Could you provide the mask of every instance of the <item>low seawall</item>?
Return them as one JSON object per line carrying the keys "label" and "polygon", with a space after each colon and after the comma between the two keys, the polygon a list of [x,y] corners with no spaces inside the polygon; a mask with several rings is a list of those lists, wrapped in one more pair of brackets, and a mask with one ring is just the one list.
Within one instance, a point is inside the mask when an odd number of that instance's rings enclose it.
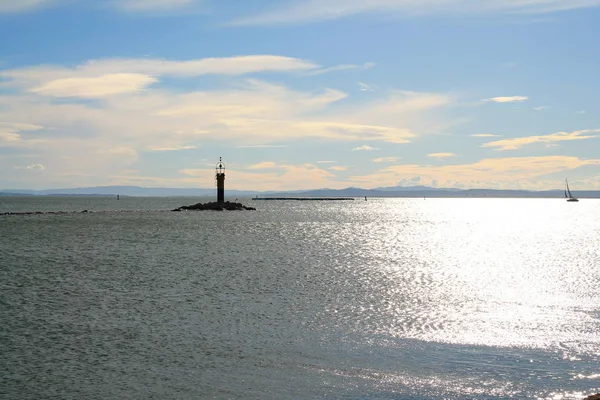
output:
{"label": "low seawall", "polygon": [[272,201],[354,201],[356,198],[326,198],[304,197],[262,197],[260,198],[256,197],[251,200]]}

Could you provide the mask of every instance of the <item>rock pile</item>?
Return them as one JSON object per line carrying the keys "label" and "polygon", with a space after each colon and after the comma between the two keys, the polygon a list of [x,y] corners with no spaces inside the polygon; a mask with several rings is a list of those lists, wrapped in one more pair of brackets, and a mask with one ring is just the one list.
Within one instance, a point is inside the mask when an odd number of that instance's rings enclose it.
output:
{"label": "rock pile", "polygon": [[205,211],[209,210],[216,211],[221,211],[225,210],[232,211],[257,210],[252,207],[247,207],[239,203],[233,203],[228,201],[223,203],[214,202],[206,203],[199,203],[194,205],[186,206],[182,206],[171,211],[181,212],[179,211]]}

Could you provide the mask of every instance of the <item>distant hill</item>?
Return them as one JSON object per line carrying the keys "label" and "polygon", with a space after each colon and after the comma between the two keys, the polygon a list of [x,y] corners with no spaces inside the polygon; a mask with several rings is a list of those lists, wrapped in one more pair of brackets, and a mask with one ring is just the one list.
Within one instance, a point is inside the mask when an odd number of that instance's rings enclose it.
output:
{"label": "distant hill", "polygon": [[15,192],[6,192],[0,191],[0,196],[30,196],[33,195],[29,193]]}
{"label": "distant hill", "polygon": [[397,186],[393,187],[383,187],[372,189],[375,190],[385,192],[404,192],[408,191],[412,192],[419,191],[459,191],[462,189],[450,188],[436,188],[424,186]]}
{"label": "distant hill", "polygon": [[[61,195],[84,196],[103,196],[114,195],[144,197],[204,197],[216,195],[216,189],[206,189],[200,188],[196,189],[188,188],[150,188],[134,186],[99,186],[97,187],[69,188],[63,189],[32,190],[14,189],[4,189],[0,190],[0,195],[7,195],[17,193],[21,195],[36,195],[57,196]],[[228,196],[246,197],[256,195],[258,191],[250,191],[228,190],[226,192]]]}
{"label": "distant hill", "polygon": [[[280,197],[407,197],[470,198],[561,198],[565,196],[563,190],[538,191],[510,190],[475,189],[464,190],[455,188],[435,188],[422,186],[398,187],[384,187],[372,189],[366,189],[351,187],[344,189],[321,189],[302,191],[265,192],[257,191],[226,190],[226,196],[230,198],[259,196]],[[115,196],[156,197],[210,197],[216,195],[216,188],[150,188],[134,186],[98,186],[92,187],[59,189],[37,190],[11,189],[0,189],[0,196],[18,195],[23,196]],[[600,198],[600,191],[573,191],[574,196],[584,198]]]}
{"label": "distant hill", "polygon": [[[404,198],[419,197],[446,198],[554,198],[563,198],[565,193],[561,190],[539,191],[509,190],[475,189],[464,190],[453,188],[436,188],[415,186],[417,187],[407,187],[363,189],[353,187],[339,190],[333,189],[320,189],[293,193],[293,197],[400,197]],[[600,191],[572,191],[574,196],[584,198],[600,198]],[[291,193],[281,192],[270,194],[275,197],[284,197]]]}

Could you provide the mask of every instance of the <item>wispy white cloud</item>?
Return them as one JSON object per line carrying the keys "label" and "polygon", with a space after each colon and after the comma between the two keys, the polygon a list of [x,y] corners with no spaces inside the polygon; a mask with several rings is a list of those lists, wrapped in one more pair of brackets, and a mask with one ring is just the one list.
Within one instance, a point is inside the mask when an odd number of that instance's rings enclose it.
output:
{"label": "wispy white cloud", "polygon": [[44,165],[40,164],[30,164],[32,165],[22,166],[15,166],[14,169],[19,170],[27,170],[42,171],[46,170],[46,167]]}
{"label": "wispy white cloud", "polygon": [[3,129],[15,130],[22,131],[36,131],[44,129],[44,127],[43,126],[20,122],[1,122],[0,120],[0,130]]}
{"label": "wispy white cloud", "polygon": [[505,103],[522,102],[528,100],[528,97],[524,96],[511,96],[509,97],[496,97],[483,100],[485,102]]}
{"label": "wispy white cloud", "polygon": [[552,17],[545,16],[543,17],[538,17],[526,16],[521,15],[521,18],[508,22],[514,25],[528,25],[557,22],[558,18],[554,16]]}
{"label": "wispy white cloud", "polygon": [[[18,146],[25,145],[28,141],[22,137],[22,132],[28,132],[39,131],[45,129],[43,126],[36,125],[28,123],[4,122],[0,121],[0,147],[7,146]],[[40,142],[39,140],[34,142]]]}
{"label": "wispy white cloud", "polygon": [[[409,143],[416,135],[408,129],[397,128],[392,125],[372,125],[365,123],[349,123],[329,121],[315,121],[311,122],[299,122],[293,128],[308,132],[307,136],[313,136],[338,140],[350,140],[354,141],[363,140],[368,140],[383,141],[391,143]],[[366,150],[370,150],[363,146],[353,151]],[[337,119],[344,120],[340,117],[336,116]]]}
{"label": "wispy white cloud", "polygon": [[428,154],[428,157],[433,158],[443,159],[444,158],[456,157],[456,154],[447,152],[443,153],[434,153]]}
{"label": "wispy white cloud", "polygon": [[375,163],[394,163],[398,161],[399,161],[400,158],[396,157],[382,157],[380,158],[376,158],[372,160]]}
{"label": "wispy white cloud", "polygon": [[484,137],[482,138],[491,137],[497,137],[501,135],[494,134],[484,133],[482,134],[474,134],[470,136],[473,137]]}
{"label": "wispy white cloud", "polygon": [[348,170],[348,167],[346,166],[334,166],[329,168],[329,169],[335,171],[344,171]]}
{"label": "wispy white cloud", "polygon": [[600,129],[596,129],[592,130],[583,130],[571,132],[560,132],[547,135],[523,137],[496,141],[483,144],[482,147],[493,148],[500,151],[515,150],[529,144],[540,143],[553,144],[557,142],[579,140],[583,140],[597,138],[599,135],[589,135],[587,134],[600,132]]}
{"label": "wispy white cloud", "polygon": [[262,144],[258,144],[256,145],[246,145],[234,146],[237,148],[282,148],[289,147],[286,145],[270,145]]}
{"label": "wispy white cloud", "polygon": [[58,3],[58,0],[0,0],[0,13],[14,13],[30,11],[40,8],[52,5]]}
{"label": "wispy white cloud", "polygon": [[361,82],[357,82],[357,83],[359,86],[361,91],[372,91],[374,90],[372,86],[368,84]]}
{"label": "wispy white cloud", "polygon": [[541,106],[539,107],[535,107],[534,110],[537,111],[542,111],[548,108],[547,106]]}
{"label": "wispy white cloud", "polygon": [[200,76],[209,74],[244,75],[259,72],[277,72],[284,73],[314,69],[319,66],[307,61],[288,57],[267,55],[257,55],[222,58],[212,58],[184,61],[172,61],[157,59],[108,59],[94,60],[72,68],[57,66],[40,66],[8,70],[0,70],[0,77],[5,79],[2,85],[24,88],[32,92],[48,96],[63,97],[97,98],[140,91],[157,82],[159,76],[167,76],[183,78]]}
{"label": "wispy white cloud", "polygon": [[114,145],[104,149],[97,150],[101,154],[103,153],[116,156],[127,159],[131,161],[137,161],[139,156],[138,155],[138,151],[132,147],[124,145]]}
{"label": "wispy white cloud", "polygon": [[32,164],[34,165],[29,165],[25,168],[32,170],[38,170],[42,171],[46,169],[46,167],[44,165],[40,164]]}
{"label": "wispy white cloud", "polygon": [[[278,128],[283,132],[276,133],[281,137],[286,137],[284,126],[292,123],[295,131],[303,128],[308,131],[312,128],[321,127],[325,122],[282,121],[294,115],[300,115],[324,109],[347,96],[345,93],[329,89],[325,89],[322,93],[309,93],[295,92],[284,86],[271,84],[263,81],[253,80],[247,80],[236,89],[207,92],[196,92],[179,95],[174,97],[159,110],[155,111],[157,116],[166,118],[165,121],[171,121],[191,120],[200,122],[199,115],[205,118],[204,126],[210,121],[228,125],[231,130],[244,130],[247,134],[255,131],[254,138],[260,138],[260,132],[264,132],[267,137],[273,136]],[[264,146],[264,143],[242,143],[237,146],[244,146],[251,145]]]}
{"label": "wispy white cloud", "polygon": [[305,76],[312,76],[324,74],[334,72],[348,70],[366,70],[374,67],[376,64],[372,62],[368,62],[362,65],[348,64],[344,64],[326,68],[322,68],[314,70],[304,73]]}
{"label": "wispy white cloud", "polygon": [[438,14],[453,14],[457,15],[495,13],[527,13],[532,14],[547,13],[573,9],[595,7],[600,5],[600,0],[492,0],[488,1],[474,0],[377,0],[373,1],[355,0],[296,0],[286,2],[275,9],[234,21],[238,25],[262,25],[295,24],[338,19],[360,14],[394,14],[405,17]]}
{"label": "wispy white cloud", "polygon": [[269,169],[276,168],[277,166],[277,164],[273,162],[262,162],[260,163],[259,163],[248,166],[248,169],[255,170],[265,169]]}
{"label": "wispy white cloud", "polygon": [[20,134],[15,131],[11,130],[1,130],[0,128],[0,147],[2,141],[5,142],[16,142],[21,140],[21,138]]}
{"label": "wispy white cloud", "polygon": [[204,0],[112,0],[112,4],[117,8],[126,11],[132,12],[155,11],[165,11],[188,8],[192,6],[204,3]]}
{"label": "wispy white cloud", "polygon": [[48,96],[59,97],[97,98],[125,93],[137,92],[154,83],[158,80],[148,75],[124,73],[126,74],[111,74],[90,78],[67,78],[52,80],[29,90],[33,92]]}
{"label": "wispy white cloud", "polygon": [[[372,137],[385,137],[385,141],[393,143],[408,143],[417,135],[432,134],[444,130],[454,122],[441,122],[437,116],[437,112],[455,103],[454,97],[446,94],[436,93],[419,93],[408,91],[377,91],[378,95],[375,99],[367,100],[367,104],[360,102],[354,105],[350,104],[343,112],[337,115],[337,119],[346,121],[346,124],[363,125],[369,124],[370,129],[352,130],[357,141],[370,141]],[[424,114],[430,115],[430,119],[423,118]]]}
{"label": "wispy white cloud", "polygon": [[[143,58],[139,59],[125,59],[113,58],[93,60],[72,68],[46,65],[8,70],[0,70],[0,78],[8,79],[8,85],[21,86],[33,88],[48,85],[66,86],[65,85],[75,86],[74,82],[78,84],[97,86],[98,83],[120,81],[130,85],[132,80],[146,82],[160,76],[183,77],[195,77],[212,74],[217,75],[243,75],[261,72],[288,72],[303,71],[315,69],[319,66],[311,62],[295,58],[271,55],[251,55],[219,58],[210,58],[182,61]],[[72,81],[75,79],[86,79],[89,81]]]}
{"label": "wispy white cloud", "polygon": [[13,13],[34,11],[41,8],[77,1],[83,4],[87,3],[94,6],[101,5],[101,6],[108,5],[114,7],[115,9],[127,12],[147,12],[158,11],[162,12],[178,10],[188,10],[194,7],[202,6],[207,0],[108,0],[100,2],[97,4],[83,0],[0,0],[0,13]]}
{"label": "wispy white cloud", "polygon": [[183,145],[183,146],[163,147],[150,147],[149,150],[159,152],[174,151],[189,150],[198,148],[198,146],[189,145],[187,146]]}
{"label": "wispy white cloud", "polygon": [[357,147],[352,149],[352,151],[374,151],[378,149],[368,145],[362,145],[364,146]]}

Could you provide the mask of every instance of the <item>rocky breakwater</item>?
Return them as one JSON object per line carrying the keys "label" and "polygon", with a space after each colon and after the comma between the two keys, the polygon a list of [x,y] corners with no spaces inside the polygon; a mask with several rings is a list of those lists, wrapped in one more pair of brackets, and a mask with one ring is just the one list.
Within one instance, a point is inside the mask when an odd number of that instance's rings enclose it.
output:
{"label": "rocky breakwater", "polygon": [[[34,212],[2,212],[1,211],[0,216],[16,216],[37,215],[57,215],[70,214],[77,213],[77,211],[65,212],[67,211],[52,211],[44,212],[40,211],[36,211]],[[88,210],[84,210],[80,212],[83,213],[88,213]]]}
{"label": "rocky breakwater", "polygon": [[223,210],[233,211],[256,210],[255,208],[245,206],[240,203],[233,203],[228,201],[223,203],[215,202],[203,203],[199,203],[194,205],[186,206],[182,206],[171,211],[179,212],[182,211],[225,211]]}

